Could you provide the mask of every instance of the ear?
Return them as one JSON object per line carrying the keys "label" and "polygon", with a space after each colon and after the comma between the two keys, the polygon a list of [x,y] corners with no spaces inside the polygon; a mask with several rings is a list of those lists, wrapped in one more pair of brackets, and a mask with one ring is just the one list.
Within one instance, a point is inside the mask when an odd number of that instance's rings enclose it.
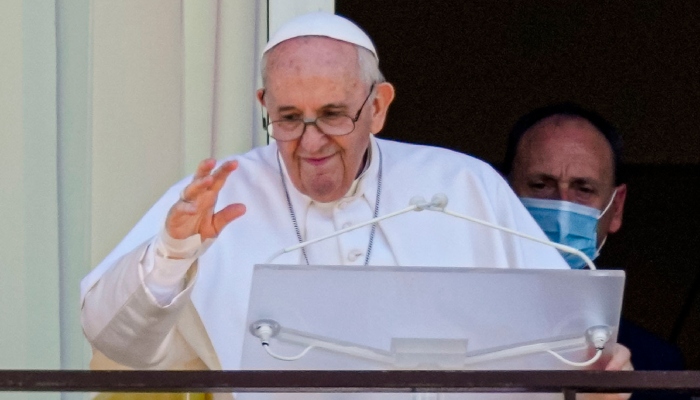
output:
{"label": "ear", "polygon": [[624,207],[626,196],[627,189],[626,184],[620,184],[616,189],[617,191],[611,207],[612,216],[608,230],[608,233],[613,233],[617,232],[620,228],[622,223]]}
{"label": "ear", "polygon": [[376,94],[373,100],[371,109],[372,111],[371,132],[376,134],[383,128],[388,110],[389,106],[394,99],[395,93],[393,85],[387,82],[383,82],[375,85]]}
{"label": "ear", "polygon": [[259,103],[264,107],[265,107],[265,103],[264,99],[265,89],[261,88],[262,89],[258,89],[256,93],[256,97]]}

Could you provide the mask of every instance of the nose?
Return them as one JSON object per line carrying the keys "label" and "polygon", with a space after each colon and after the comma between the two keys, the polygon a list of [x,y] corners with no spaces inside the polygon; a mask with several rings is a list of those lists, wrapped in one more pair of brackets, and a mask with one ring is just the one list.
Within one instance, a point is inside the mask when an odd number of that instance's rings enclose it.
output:
{"label": "nose", "polygon": [[325,134],[320,131],[315,122],[309,123],[305,121],[305,127],[301,137],[300,138],[300,145],[306,152],[310,153],[314,153],[318,151],[326,144],[329,139]]}
{"label": "nose", "polygon": [[557,186],[556,197],[557,195],[557,200],[567,201],[571,201],[572,197],[569,193],[569,186],[565,184],[560,184]]}

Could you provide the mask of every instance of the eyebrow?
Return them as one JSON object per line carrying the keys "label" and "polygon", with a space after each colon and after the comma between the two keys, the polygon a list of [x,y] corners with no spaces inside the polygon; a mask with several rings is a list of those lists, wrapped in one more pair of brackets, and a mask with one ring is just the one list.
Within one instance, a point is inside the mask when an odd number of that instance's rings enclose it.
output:
{"label": "eyebrow", "polygon": [[543,179],[556,180],[558,179],[554,176],[549,174],[543,173],[531,173],[526,175],[527,180],[528,179]]}
{"label": "eyebrow", "polygon": [[598,188],[602,186],[602,183],[596,180],[590,178],[586,178],[576,177],[572,179],[571,178],[570,182],[578,184],[586,184],[591,186],[595,188]]}
{"label": "eyebrow", "polygon": [[[598,185],[600,183],[593,178],[587,177],[572,177],[567,181],[578,183],[585,183],[594,185]],[[544,179],[558,181],[559,179],[558,177],[550,174],[544,173],[534,173],[527,176],[528,179]]]}
{"label": "eyebrow", "polygon": [[321,107],[321,109],[326,109],[333,108],[344,109],[348,108],[348,105],[346,104],[330,103]]}
{"label": "eyebrow", "polygon": [[[319,110],[330,109],[347,109],[348,105],[340,103],[329,103],[320,107]],[[296,111],[300,110],[297,107],[293,106],[289,105],[291,106],[282,106],[277,108],[278,113],[279,112]]]}
{"label": "eyebrow", "polygon": [[283,107],[278,107],[277,111],[279,112],[292,111],[296,111],[297,109],[296,107],[292,106],[281,106]]}

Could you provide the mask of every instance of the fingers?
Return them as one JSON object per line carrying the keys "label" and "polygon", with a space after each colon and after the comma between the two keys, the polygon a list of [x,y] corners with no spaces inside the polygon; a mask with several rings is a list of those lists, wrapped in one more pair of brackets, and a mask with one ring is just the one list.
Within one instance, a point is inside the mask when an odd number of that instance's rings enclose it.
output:
{"label": "fingers", "polygon": [[196,178],[190,184],[184,188],[180,195],[180,201],[191,204],[196,202],[199,195],[207,191],[210,186],[211,186],[213,179],[211,175],[207,175],[202,177]]}
{"label": "fingers", "polygon": [[631,397],[631,393],[609,394],[601,393],[597,394],[591,393],[579,393],[575,396],[577,400],[626,400]]}
{"label": "fingers", "polygon": [[202,178],[210,174],[212,170],[216,164],[216,160],[212,158],[208,158],[200,162],[194,175],[194,179],[193,180],[198,178]]}
{"label": "fingers", "polygon": [[178,239],[185,238],[198,233],[205,239],[216,237],[223,228],[234,219],[245,213],[245,207],[241,204],[228,206],[215,214],[214,209],[220,191],[229,176],[238,166],[238,161],[227,161],[223,163],[215,170],[216,160],[208,159],[200,162],[190,184],[185,187],[180,194],[180,198],[171,208],[166,219],[166,229],[171,237]]}
{"label": "fingers", "polygon": [[[611,349],[611,357],[604,369],[607,371],[626,371],[633,370],[631,362],[631,353],[626,347],[616,342]],[[608,394],[603,393],[599,394],[581,394],[577,395],[577,399],[594,400],[625,400],[631,398],[631,393],[626,393]]]}
{"label": "fingers", "polygon": [[212,175],[213,177],[213,181],[211,185],[210,190],[218,192],[225,183],[230,173],[237,169],[238,165],[238,161],[233,160],[224,162]]}
{"label": "fingers", "polygon": [[217,236],[229,223],[243,215],[246,211],[246,206],[240,203],[235,203],[237,204],[232,204],[225,207],[218,212],[212,216],[212,226],[215,231],[215,236]]}
{"label": "fingers", "polygon": [[631,363],[631,354],[629,350],[624,346],[616,342],[612,350],[612,356],[605,368],[606,371],[618,371],[633,370],[633,367]]}
{"label": "fingers", "polygon": [[184,188],[180,195],[180,201],[187,203],[194,203],[198,195],[206,190],[211,185],[212,179],[210,175],[216,163],[216,159],[209,158],[200,162],[193,176],[192,182]]}
{"label": "fingers", "polygon": [[187,203],[194,203],[200,195],[208,191],[212,191],[217,194],[225,183],[228,177],[238,166],[238,161],[226,161],[215,171],[211,172],[215,165],[216,161],[212,159],[208,159],[201,162],[198,167],[196,172],[193,177],[193,181],[181,192],[180,201]]}

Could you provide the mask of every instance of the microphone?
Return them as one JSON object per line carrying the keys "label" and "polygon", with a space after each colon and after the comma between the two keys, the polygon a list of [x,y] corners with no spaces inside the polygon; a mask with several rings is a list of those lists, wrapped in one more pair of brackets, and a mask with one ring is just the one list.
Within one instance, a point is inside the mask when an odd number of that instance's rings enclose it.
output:
{"label": "microphone", "polygon": [[427,209],[431,209],[440,205],[439,203],[427,202],[422,196],[414,196],[409,202],[409,206],[403,209],[375,218],[366,221],[334,232],[330,234],[320,237],[301,242],[292,246],[281,249],[270,256],[265,263],[270,264],[278,257],[283,254],[300,249],[312,244],[352,231],[365,226],[369,225],[412,211],[421,211]]}
{"label": "microphone", "polygon": [[575,248],[548,240],[539,238],[476,218],[465,215],[446,209],[448,202],[448,197],[442,193],[438,193],[433,196],[430,202],[426,201],[422,196],[414,196],[409,202],[409,206],[403,209],[339,230],[327,235],[301,242],[292,246],[281,249],[270,256],[265,263],[270,264],[278,257],[283,254],[303,248],[307,246],[354,230],[375,223],[412,211],[421,211],[426,210],[439,212],[498,230],[545,245],[552,247],[563,252],[576,255],[583,259],[591,270],[597,269],[590,258],[586,254]]}
{"label": "microphone", "polygon": [[591,259],[584,253],[576,248],[551,241],[547,239],[542,239],[529,235],[479,219],[451,211],[445,208],[448,201],[447,195],[440,193],[433,196],[429,210],[441,212],[448,215],[463,219],[514,235],[555,248],[563,252],[573,254],[583,259],[583,260],[592,271],[597,269]]}

